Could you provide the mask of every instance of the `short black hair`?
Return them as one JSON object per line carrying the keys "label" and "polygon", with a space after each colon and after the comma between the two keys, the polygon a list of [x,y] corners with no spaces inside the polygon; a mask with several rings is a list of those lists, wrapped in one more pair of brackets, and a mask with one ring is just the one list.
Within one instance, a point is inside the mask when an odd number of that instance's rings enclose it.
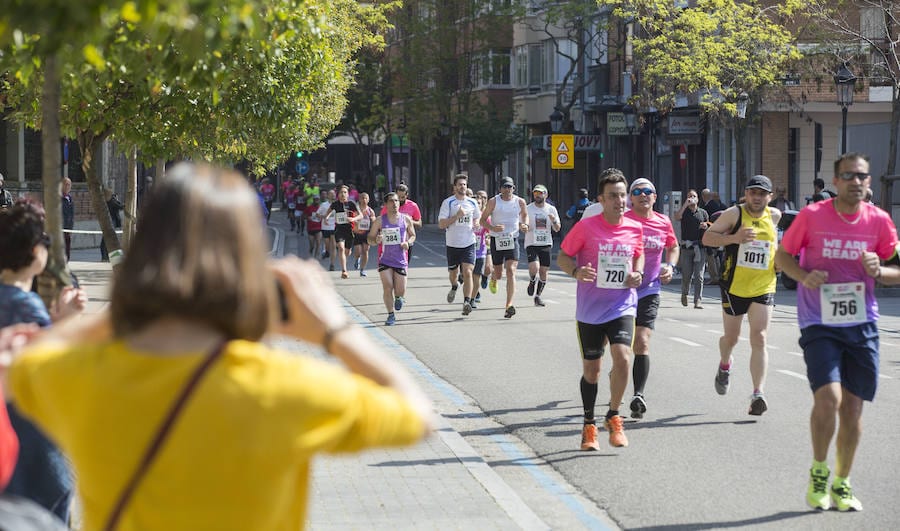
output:
{"label": "short black hair", "polygon": [[815,178],[813,182],[814,186],[815,187],[824,189],[825,184],[823,179],[819,178]]}
{"label": "short black hair", "polygon": [[854,160],[861,159],[869,163],[870,159],[868,155],[858,152],[848,152],[843,154],[839,158],[834,161],[834,176],[836,177],[838,174],[838,170],[841,163],[846,160]]}
{"label": "short black hair", "polygon": [[609,168],[600,173],[598,184],[598,194],[603,194],[604,189],[607,184],[621,183],[625,184],[627,189],[627,181],[622,171],[617,168]]}
{"label": "short black hair", "polygon": [[42,241],[44,233],[44,209],[39,204],[27,199],[20,199],[10,208],[0,210],[0,250],[0,270],[7,269],[14,271],[19,271],[31,265],[34,259],[33,248]]}

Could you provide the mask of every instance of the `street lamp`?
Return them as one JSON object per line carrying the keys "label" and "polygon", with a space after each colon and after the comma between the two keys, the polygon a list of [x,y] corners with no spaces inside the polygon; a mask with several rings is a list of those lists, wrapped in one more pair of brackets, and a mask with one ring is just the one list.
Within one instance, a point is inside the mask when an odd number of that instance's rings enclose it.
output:
{"label": "street lamp", "polygon": [[552,133],[558,133],[562,130],[562,126],[564,118],[564,116],[558,109],[554,108],[554,110],[549,117],[551,128]]}
{"label": "street lamp", "polygon": [[629,104],[624,106],[622,110],[624,116],[626,129],[629,131],[629,135],[633,134],[636,127],[636,111],[635,107]]}
{"label": "street lamp", "polygon": [[737,99],[736,105],[737,117],[743,119],[746,117],[746,113],[749,99],[749,95],[745,92],[741,92]]}
{"label": "street lamp", "polygon": [[848,107],[853,104],[853,99],[854,89],[857,78],[849,69],[846,63],[843,63],[834,75],[837,95],[837,103],[841,106],[842,112],[842,135],[841,154],[846,153],[847,147],[847,119]]}

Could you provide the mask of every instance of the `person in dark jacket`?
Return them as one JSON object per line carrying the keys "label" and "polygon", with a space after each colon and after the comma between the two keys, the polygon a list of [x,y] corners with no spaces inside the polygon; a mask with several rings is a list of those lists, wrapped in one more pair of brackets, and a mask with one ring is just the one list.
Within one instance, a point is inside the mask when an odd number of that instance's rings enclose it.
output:
{"label": "person in dark jacket", "polygon": [[[110,189],[105,189],[106,202],[111,220],[114,228],[119,230],[122,226],[121,212],[124,208],[123,204],[119,201],[115,193]],[[108,251],[104,239],[101,238],[100,248],[101,254],[101,261],[106,262],[110,261]]]}

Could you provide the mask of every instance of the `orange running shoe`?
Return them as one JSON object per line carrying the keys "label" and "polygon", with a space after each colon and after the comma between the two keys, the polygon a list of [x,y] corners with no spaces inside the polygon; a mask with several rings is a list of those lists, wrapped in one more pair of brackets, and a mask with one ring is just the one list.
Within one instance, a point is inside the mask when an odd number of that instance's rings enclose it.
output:
{"label": "orange running shoe", "polygon": [[621,416],[616,415],[604,421],[604,427],[609,433],[609,442],[612,447],[628,447],[628,441],[624,431],[623,420]]}
{"label": "orange running shoe", "polygon": [[597,427],[593,424],[585,424],[583,428],[582,437],[581,450],[586,451],[590,450],[599,451],[599,444],[597,438]]}

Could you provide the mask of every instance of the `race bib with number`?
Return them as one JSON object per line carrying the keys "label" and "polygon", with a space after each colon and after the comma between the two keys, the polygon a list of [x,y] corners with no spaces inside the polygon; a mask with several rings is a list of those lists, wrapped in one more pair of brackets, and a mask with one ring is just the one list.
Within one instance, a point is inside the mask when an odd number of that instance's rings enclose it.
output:
{"label": "race bib with number", "polygon": [[457,218],[457,224],[463,225],[466,226],[471,226],[472,219],[471,214],[467,213],[462,217],[461,218]]}
{"label": "race bib with number", "polygon": [[631,259],[626,256],[612,256],[601,252],[598,255],[598,263],[596,284],[598,288],[611,289],[626,289],[625,283],[626,278],[631,269]]}
{"label": "race bib with number", "polygon": [[295,203],[288,203],[288,207],[290,210],[294,210],[296,205]]}
{"label": "race bib with number", "polygon": [[337,224],[347,224],[348,222],[348,216],[346,212],[336,212],[335,215],[335,220]]}
{"label": "race bib with number", "polygon": [[364,217],[359,221],[357,225],[358,229],[363,230],[368,230],[370,227],[370,218],[366,217]]}
{"label": "race bib with number", "polygon": [[498,236],[494,238],[495,245],[494,249],[500,251],[508,250],[512,250],[515,248],[514,241],[513,237],[509,235],[505,235],[501,236]]}
{"label": "race bib with number", "polygon": [[865,299],[865,282],[851,282],[849,283],[823,284],[820,288],[821,319],[823,324],[827,325],[842,324],[859,324],[867,322],[867,315]]}
{"label": "race bib with number", "polygon": [[400,232],[400,228],[382,228],[381,234],[382,236],[382,245],[400,245],[401,241]]}
{"label": "race bib with number", "polygon": [[534,241],[536,245],[552,245],[552,240],[550,230],[546,229],[539,229],[534,231]]}
{"label": "race bib with number", "polygon": [[301,210],[298,209],[294,211],[295,218],[296,217],[301,217],[303,213]]}
{"label": "race bib with number", "polygon": [[770,249],[772,242],[763,240],[755,240],[740,244],[738,251],[737,265],[743,267],[756,270],[767,270],[769,267],[770,253]]}

